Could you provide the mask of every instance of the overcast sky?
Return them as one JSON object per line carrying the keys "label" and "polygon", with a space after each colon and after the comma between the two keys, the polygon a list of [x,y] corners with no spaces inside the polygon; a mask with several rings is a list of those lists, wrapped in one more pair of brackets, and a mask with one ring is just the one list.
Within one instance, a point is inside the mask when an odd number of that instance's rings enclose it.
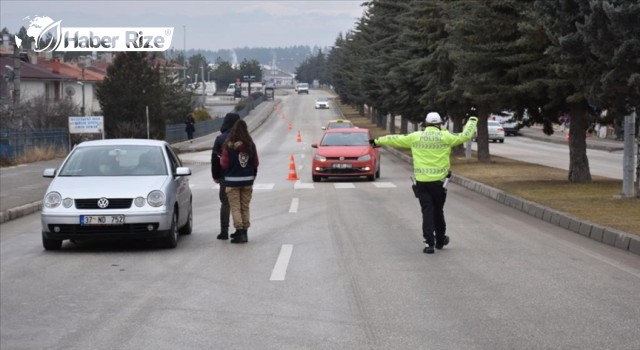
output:
{"label": "overcast sky", "polygon": [[355,27],[355,23],[363,14],[362,1],[335,1],[327,0],[305,1],[245,1],[241,0],[229,1],[204,0],[200,1],[168,1],[164,0],[128,1],[62,1],[0,0],[0,26],[16,34],[21,26],[28,27],[29,21],[24,17],[47,16],[55,21],[62,20],[61,27],[174,27],[172,47],[179,50],[183,49],[185,33],[186,33],[186,49],[206,49],[213,50],[246,47],[287,47],[297,45],[304,45],[325,47],[333,45],[339,33],[344,34]]}

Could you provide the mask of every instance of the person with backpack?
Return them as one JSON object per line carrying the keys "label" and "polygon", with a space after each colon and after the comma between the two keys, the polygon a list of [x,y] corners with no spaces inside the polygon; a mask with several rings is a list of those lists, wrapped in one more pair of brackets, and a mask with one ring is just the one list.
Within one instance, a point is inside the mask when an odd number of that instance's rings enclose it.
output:
{"label": "person with backpack", "polygon": [[246,122],[240,118],[234,125],[223,146],[223,151],[220,161],[221,166],[224,171],[224,179],[226,186],[226,193],[231,211],[234,226],[236,230],[230,243],[244,243],[248,242],[247,232],[250,225],[250,204],[252,197],[254,181],[257,175],[259,161],[256,146],[249,133]]}

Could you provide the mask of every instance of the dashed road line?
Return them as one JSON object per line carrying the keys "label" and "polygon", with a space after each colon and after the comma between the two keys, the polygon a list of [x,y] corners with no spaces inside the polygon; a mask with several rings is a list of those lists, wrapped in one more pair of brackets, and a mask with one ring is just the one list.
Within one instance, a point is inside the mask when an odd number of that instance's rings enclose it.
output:
{"label": "dashed road line", "polygon": [[290,213],[296,213],[298,210],[299,203],[299,199],[297,198],[293,198],[290,205],[289,212]]}
{"label": "dashed road line", "polygon": [[271,274],[270,281],[284,281],[285,279],[287,269],[292,253],[293,245],[288,244],[284,244],[281,248],[280,253]]}

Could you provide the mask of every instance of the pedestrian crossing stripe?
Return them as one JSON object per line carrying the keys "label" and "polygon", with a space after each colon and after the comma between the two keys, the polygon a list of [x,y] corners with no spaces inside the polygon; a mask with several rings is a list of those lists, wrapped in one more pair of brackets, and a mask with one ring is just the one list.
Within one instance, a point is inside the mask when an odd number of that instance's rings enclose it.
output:
{"label": "pedestrian crossing stripe", "polygon": [[374,182],[373,185],[378,188],[395,188],[398,187],[394,184],[390,182]]}
{"label": "pedestrian crossing stripe", "polygon": [[355,185],[352,183],[335,183],[334,186],[337,190],[338,189],[355,188]]}
{"label": "pedestrian crossing stripe", "polygon": [[312,183],[303,183],[300,181],[296,181],[294,184],[294,189],[314,189],[314,184]]}
{"label": "pedestrian crossing stripe", "polygon": [[[332,184],[335,189],[352,189],[358,187],[368,186],[372,185],[377,188],[397,188],[397,186],[390,182],[376,182],[357,183],[343,182],[337,182]],[[255,190],[272,190],[276,187],[274,183],[254,183],[253,188]],[[315,189],[315,183],[305,183],[297,180],[294,184],[294,189]],[[214,184],[212,188],[217,190],[220,188],[219,184]],[[189,187],[193,187],[195,186],[192,182]],[[329,184],[318,185],[323,187]]]}

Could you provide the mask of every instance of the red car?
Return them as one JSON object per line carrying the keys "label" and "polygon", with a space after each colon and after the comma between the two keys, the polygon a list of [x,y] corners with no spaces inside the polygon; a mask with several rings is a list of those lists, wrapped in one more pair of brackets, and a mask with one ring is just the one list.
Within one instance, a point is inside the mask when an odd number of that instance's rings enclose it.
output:
{"label": "red car", "polygon": [[322,178],[335,177],[366,177],[370,181],[375,181],[375,179],[380,177],[380,154],[377,146],[371,145],[368,140],[372,138],[368,129],[356,128],[338,128],[334,129],[329,129],[325,131],[320,143],[311,145],[316,151],[312,161],[312,178],[314,182],[321,181]]}

